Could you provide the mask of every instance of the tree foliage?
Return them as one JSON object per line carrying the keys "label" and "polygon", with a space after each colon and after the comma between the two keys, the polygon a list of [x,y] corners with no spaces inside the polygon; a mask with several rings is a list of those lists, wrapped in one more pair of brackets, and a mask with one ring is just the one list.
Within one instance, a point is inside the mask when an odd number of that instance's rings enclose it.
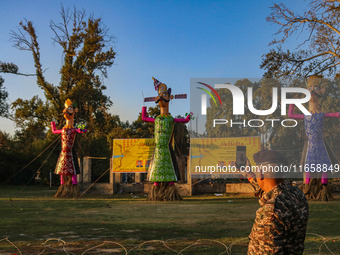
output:
{"label": "tree foliage", "polygon": [[8,92],[5,89],[4,84],[4,80],[0,75],[0,117],[7,117],[8,115],[8,110],[9,106],[7,102],[6,101],[8,96]]}
{"label": "tree foliage", "polygon": [[13,63],[5,62],[0,61],[0,73],[8,73],[17,75],[28,76],[35,76],[35,74],[27,74],[19,72],[19,70],[18,66]]}
{"label": "tree foliage", "polygon": [[[266,70],[265,77],[306,77],[315,74],[333,75],[337,73],[338,67],[340,63],[340,1],[332,0],[313,0],[309,5],[309,9],[301,14],[295,11],[290,9],[283,3],[275,4],[271,7],[272,12],[267,19],[268,22],[273,23],[279,26],[275,39],[269,44],[278,46],[270,50],[267,54],[263,56],[261,67]],[[284,44],[288,42],[293,39],[297,45],[293,50],[284,48]]]}
{"label": "tree foliage", "polygon": [[[9,113],[9,106],[6,100],[8,96],[8,92],[5,89],[3,85],[4,84],[4,80],[0,75],[0,116],[2,117],[11,118],[10,114]],[[13,63],[0,61],[0,73],[5,73],[17,75],[26,76],[33,76],[36,74],[27,74],[19,72],[19,69],[17,65]]]}
{"label": "tree foliage", "polygon": [[118,117],[110,116],[108,110],[112,103],[109,98],[103,92],[106,88],[103,84],[102,78],[107,78],[107,69],[113,64],[115,57],[115,52],[111,45],[113,37],[109,36],[107,28],[105,27],[100,18],[95,18],[91,16],[87,18],[85,11],[80,11],[75,8],[71,11],[61,6],[61,22],[50,21],[50,27],[54,33],[53,41],[57,43],[62,48],[63,56],[63,63],[60,72],[61,76],[59,85],[50,84],[46,79],[40,58],[40,49],[35,28],[31,21],[20,22],[20,27],[17,32],[12,32],[12,40],[17,48],[21,50],[27,50],[31,52],[33,57],[37,80],[37,85],[44,91],[45,100],[40,99],[36,96],[29,100],[17,99],[12,106],[15,112],[16,122],[20,127],[24,128],[35,123],[43,123],[44,126],[48,126],[50,121],[55,120],[61,125],[63,121],[62,112],[65,100],[68,98],[77,103],[79,111],[77,115],[78,121],[85,122],[88,129],[95,131],[101,131],[103,126],[107,126],[105,121],[111,122]]}
{"label": "tree foliage", "polygon": [[[5,88],[4,85],[4,80],[0,75],[0,117],[5,117],[9,118],[9,106],[7,102],[6,101],[8,97],[8,93]],[[30,76],[32,75],[28,74],[19,73],[19,69],[18,66],[13,63],[5,62],[0,61],[0,73],[9,73],[19,75]]]}

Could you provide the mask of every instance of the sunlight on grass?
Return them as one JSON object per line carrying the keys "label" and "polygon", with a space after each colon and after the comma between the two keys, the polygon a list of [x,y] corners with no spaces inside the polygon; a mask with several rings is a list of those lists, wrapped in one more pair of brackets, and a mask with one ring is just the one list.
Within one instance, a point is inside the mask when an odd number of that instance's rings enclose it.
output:
{"label": "sunlight on grass", "polygon": [[[67,251],[79,254],[92,247],[102,245],[96,249],[97,254],[113,251],[123,251],[117,245],[110,243],[103,244],[104,241],[114,241],[120,243],[128,250],[138,247],[128,254],[175,254],[167,246],[179,252],[184,249],[183,254],[215,254],[222,253],[226,248],[231,249],[232,254],[245,254],[247,249],[248,235],[252,226],[256,211],[259,207],[257,199],[244,196],[219,196],[209,195],[189,197],[182,201],[170,202],[146,202],[144,195],[134,199],[129,195],[101,196],[97,198],[93,196],[77,199],[57,199],[53,198],[54,191],[39,187],[29,187],[23,192],[18,192],[22,187],[0,187],[0,201],[1,205],[0,216],[0,239],[6,237],[23,251],[35,254],[41,252],[44,248],[62,252],[63,246],[60,242],[54,241],[48,242],[47,246],[41,244],[51,238],[58,238],[66,242]],[[340,200],[338,197],[335,201],[324,203],[310,202],[310,217],[307,230],[308,234],[306,240],[306,254],[319,254],[330,254],[328,248],[335,254],[339,253],[340,248],[339,218]],[[0,241],[0,251],[16,252],[12,245],[4,241]],[[149,242],[138,248],[142,243],[160,239],[160,243]],[[196,243],[200,239],[205,241]]]}

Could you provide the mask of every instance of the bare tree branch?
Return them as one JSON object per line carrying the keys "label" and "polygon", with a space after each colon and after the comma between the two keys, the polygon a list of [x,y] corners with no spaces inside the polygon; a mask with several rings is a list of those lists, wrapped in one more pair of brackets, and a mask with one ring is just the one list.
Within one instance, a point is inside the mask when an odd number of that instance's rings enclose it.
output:
{"label": "bare tree branch", "polygon": [[[279,25],[278,29],[275,34],[277,37],[272,40],[269,45],[278,45],[277,50],[272,50],[267,54],[263,56],[261,67],[266,70],[265,76],[278,76],[282,77],[290,75],[297,76],[305,76],[314,73],[323,73],[327,72],[330,75],[337,71],[337,59],[340,59],[340,54],[339,50],[340,42],[340,1],[330,0],[314,0],[309,5],[309,10],[299,14],[290,9],[282,3],[273,5],[271,14],[267,17],[267,21]],[[297,35],[297,41],[300,42],[300,37],[305,36],[301,43],[298,43],[296,49],[292,52],[288,51],[284,51],[280,48],[286,41],[294,38]]]}

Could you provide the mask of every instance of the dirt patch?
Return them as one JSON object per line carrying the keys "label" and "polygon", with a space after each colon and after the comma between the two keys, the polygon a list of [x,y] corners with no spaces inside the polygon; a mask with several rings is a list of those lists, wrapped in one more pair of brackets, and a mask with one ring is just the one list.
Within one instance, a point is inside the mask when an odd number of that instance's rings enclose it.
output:
{"label": "dirt patch", "polygon": [[121,230],[121,231],[129,233],[133,233],[141,231],[137,229],[135,230]]}

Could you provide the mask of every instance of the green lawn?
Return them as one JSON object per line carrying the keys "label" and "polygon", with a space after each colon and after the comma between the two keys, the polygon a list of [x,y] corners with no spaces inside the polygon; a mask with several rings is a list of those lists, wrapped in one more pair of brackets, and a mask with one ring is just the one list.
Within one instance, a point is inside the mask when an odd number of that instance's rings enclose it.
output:
{"label": "green lawn", "polygon": [[[46,187],[27,187],[21,192],[22,187],[0,186],[0,239],[7,237],[12,244],[5,240],[0,241],[0,254],[20,254],[13,245],[17,246],[23,254],[83,254],[119,254],[126,254],[120,243],[131,254],[221,254],[245,254],[247,247],[247,236],[250,231],[258,205],[257,199],[248,197],[236,196],[225,196],[221,197],[209,196],[198,196],[190,197],[178,202],[146,202],[144,197],[134,198],[129,195],[121,196],[91,196],[76,200],[68,199],[53,199],[54,190],[50,190]],[[340,196],[333,202],[310,202],[310,217],[308,225],[305,254],[340,254]]]}

